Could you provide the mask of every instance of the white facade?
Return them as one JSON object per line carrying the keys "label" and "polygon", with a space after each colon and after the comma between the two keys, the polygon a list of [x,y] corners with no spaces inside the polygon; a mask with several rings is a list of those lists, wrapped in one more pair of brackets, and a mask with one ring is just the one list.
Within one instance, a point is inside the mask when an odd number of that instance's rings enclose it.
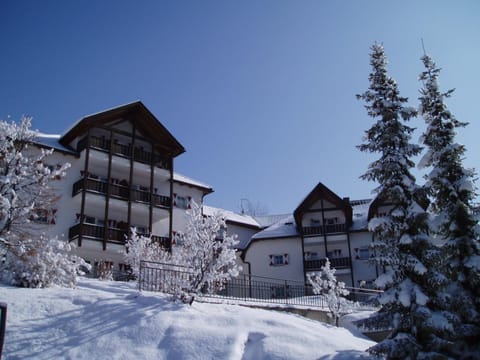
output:
{"label": "white facade", "polygon": [[50,209],[39,209],[47,215],[36,220],[35,226],[42,226],[42,230],[50,235],[63,237],[77,245],[76,252],[92,264],[103,261],[116,270],[125,269],[123,262],[124,245],[132,227],[136,228],[138,233],[148,235],[167,248],[171,247],[176,232],[185,230],[185,213],[192,201],[201,204],[205,195],[213,191],[209,186],[174,172],[174,158],[185,151],[183,147],[140,102],[137,102],[83,118],[63,135],[56,138],[39,136],[37,144],[46,147],[53,147],[56,151],[46,162],[54,168],[67,162],[71,164],[64,178],[53,183],[58,199]]}

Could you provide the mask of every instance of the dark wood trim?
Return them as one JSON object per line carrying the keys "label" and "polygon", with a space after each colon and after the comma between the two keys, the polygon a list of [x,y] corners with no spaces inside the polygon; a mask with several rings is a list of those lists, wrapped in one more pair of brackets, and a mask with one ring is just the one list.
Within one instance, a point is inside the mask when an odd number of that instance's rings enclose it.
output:
{"label": "dark wood trim", "polygon": [[154,149],[153,143],[150,143],[151,149],[152,154],[150,164],[150,195],[149,216],[149,232],[152,233],[153,231],[153,204],[154,184],[154,174],[155,170],[154,161],[155,158]]}
{"label": "dark wood trim", "polygon": [[127,119],[132,114],[136,115],[137,124],[142,133],[151,135],[151,139],[162,154],[172,157],[175,157],[186,151],[180,143],[140,101],[132,103],[91,115],[83,118],[65,133],[59,140],[60,144],[67,146],[76,138],[81,136],[93,127],[97,127],[120,118]]}
{"label": "dark wood trim", "polygon": [[88,177],[89,158],[90,154],[90,146],[89,142],[90,136],[90,131],[88,131],[87,134],[87,146],[85,152],[85,160],[83,178],[83,185],[81,205],[79,222],[80,226],[80,235],[79,235],[77,244],[79,248],[80,247],[82,246],[82,242],[83,226],[85,211],[87,181]]}
{"label": "dark wood trim", "polygon": [[112,159],[113,153],[112,155],[113,143],[113,132],[111,129],[110,134],[110,143],[108,155],[108,159],[107,182],[107,188],[105,196],[105,205],[104,218],[105,228],[103,240],[103,250],[106,250],[108,237],[109,237],[108,225],[109,215],[109,207],[111,191],[111,175]]}
{"label": "dark wood trim", "polygon": [[[327,237],[326,232],[325,231],[323,235],[324,240],[325,256],[326,257],[328,257]],[[322,209],[321,212],[322,220],[322,224],[325,225],[325,216],[323,208],[324,204],[324,199],[322,198],[319,200],[321,201],[321,205]]]}
{"label": "dark wood trim", "polygon": [[352,287],[356,287],[355,284],[354,280],[353,267],[352,255],[351,250],[350,234],[351,233],[347,232],[347,236],[348,252],[350,260],[350,269],[351,275]]}
{"label": "dark wood trim", "polygon": [[136,128],[134,122],[135,121],[131,121],[132,127],[132,131],[130,135],[132,142],[131,140],[132,152],[130,158],[130,167],[129,178],[128,205],[127,220],[128,228],[129,230],[131,226],[132,208],[132,191],[133,177],[135,160],[135,153],[136,133]]}
{"label": "dark wood trim", "polygon": [[323,211],[327,212],[334,211],[340,211],[344,212],[344,209],[343,209],[339,207],[334,207],[336,208],[318,208],[310,209],[303,211],[303,214],[318,212]]}
{"label": "dark wood trim", "polygon": [[170,198],[169,219],[169,230],[168,230],[170,241],[170,250],[171,248],[172,241],[173,235],[173,208],[174,204],[173,197],[173,183],[174,169],[174,165],[173,158],[169,158],[170,164]]}

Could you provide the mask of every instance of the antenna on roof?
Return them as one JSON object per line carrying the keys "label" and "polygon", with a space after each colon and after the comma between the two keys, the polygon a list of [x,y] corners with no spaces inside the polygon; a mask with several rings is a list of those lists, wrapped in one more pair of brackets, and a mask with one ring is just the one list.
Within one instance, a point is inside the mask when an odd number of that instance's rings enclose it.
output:
{"label": "antenna on roof", "polygon": [[240,204],[241,214],[244,215],[245,213],[245,209],[243,205],[244,201],[248,203],[249,201],[249,200],[245,198],[241,198],[243,199],[240,199]]}
{"label": "antenna on roof", "polygon": [[422,47],[424,55],[425,56],[427,55],[426,52],[425,46],[423,38],[421,38]]}

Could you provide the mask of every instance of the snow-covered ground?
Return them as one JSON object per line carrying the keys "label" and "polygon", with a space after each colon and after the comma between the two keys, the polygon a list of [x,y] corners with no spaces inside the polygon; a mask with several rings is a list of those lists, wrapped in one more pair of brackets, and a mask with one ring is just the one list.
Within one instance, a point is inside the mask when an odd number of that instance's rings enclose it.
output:
{"label": "snow-covered ground", "polygon": [[2,359],[209,359],[363,359],[369,356],[363,351],[375,343],[344,328],[338,328],[294,315],[279,312],[247,308],[235,305],[195,303],[191,306],[169,301],[164,295],[137,291],[134,283],[111,282],[88,279],[81,279],[77,288],[24,289],[0,285],[0,301],[8,304],[7,329]]}

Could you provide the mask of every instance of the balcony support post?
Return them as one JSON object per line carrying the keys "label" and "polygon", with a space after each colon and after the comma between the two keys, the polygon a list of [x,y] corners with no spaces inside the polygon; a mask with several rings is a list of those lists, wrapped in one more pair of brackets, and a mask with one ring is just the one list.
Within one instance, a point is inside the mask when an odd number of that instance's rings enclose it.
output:
{"label": "balcony support post", "polygon": [[87,141],[85,153],[85,160],[83,178],[83,183],[82,196],[80,213],[79,224],[79,229],[78,244],[77,242],[78,247],[82,247],[82,241],[83,227],[85,211],[86,196],[86,192],[88,177],[89,158],[90,154],[90,140],[91,134],[90,129],[87,132]]}
{"label": "balcony support post", "polygon": [[153,229],[152,230],[153,222],[153,209],[154,195],[153,197],[154,189],[154,170],[155,172],[154,163],[155,155],[154,151],[154,147],[153,143],[150,143],[151,148],[150,165],[150,182],[149,203],[149,230],[150,234],[152,233]]}
{"label": "balcony support post", "polygon": [[322,197],[321,199],[321,207],[322,225],[322,229],[324,241],[325,252],[325,256],[328,257],[327,237],[327,235],[325,221],[325,220],[324,201]]}
{"label": "balcony support post", "polygon": [[127,227],[129,231],[132,225],[132,200],[133,202],[132,195],[132,189],[134,170],[134,162],[136,150],[135,146],[136,142],[136,132],[135,119],[131,119],[132,126],[131,143],[130,165],[129,180],[128,202]]}
{"label": "balcony support post", "polygon": [[108,225],[109,213],[109,207],[111,188],[111,177],[112,159],[113,153],[112,155],[113,143],[113,132],[114,131],[110,130],[110,143],[108,155],[108,160],[107,181],[105,199],[104,223],[103,243],[102,246],[103,250],[106,250],[108,237],[109,237]]}

